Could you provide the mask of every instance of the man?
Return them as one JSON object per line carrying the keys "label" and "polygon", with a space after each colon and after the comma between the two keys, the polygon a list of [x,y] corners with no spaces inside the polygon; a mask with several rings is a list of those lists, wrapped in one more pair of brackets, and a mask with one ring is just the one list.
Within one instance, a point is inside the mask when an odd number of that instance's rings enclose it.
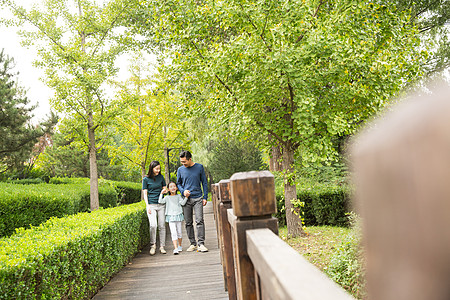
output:
{"label": "man", "polygon": [[[182,151],[180,154],[180,163],[183,165],[177,169],[177,185],[182,195],[188,198],[188,199],[183,209],[186,227],[186,231],[191,244],[189,248],[185,251],[190,252],[197,250],[201,252],[206,252],[209,250],[204,246],[205,238],[205,229],[203,215],[203,206],[205,206],[207,202],[208,189],[207,186],[207,180],[203,165],[193,162],[191,153],[188,151]],[[198,242],[196,241],[193,224],[193,213],[195,213],[195,219],[197,230],[197,234]]]}

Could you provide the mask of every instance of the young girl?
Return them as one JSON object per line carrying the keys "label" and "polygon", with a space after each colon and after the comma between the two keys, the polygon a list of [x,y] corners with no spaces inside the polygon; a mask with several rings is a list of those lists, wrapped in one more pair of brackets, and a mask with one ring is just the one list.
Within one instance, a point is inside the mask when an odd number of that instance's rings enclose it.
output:
{"label": "young girl", "polygon": [[161,191],[158,202],[161,204],[166,204],[165,210],[166,222],[168,222],[174,247],[173,254],[176,255],[183,250],[181,245],[182,241],[182,222],[184,219],[183,213],[182,206],[186,204],[187,198],[182,197],[176,192],[178,191],[177,186],[174,182],[170,182],[168,186],[169,191],[169,195],[163,198],[164,191]]}

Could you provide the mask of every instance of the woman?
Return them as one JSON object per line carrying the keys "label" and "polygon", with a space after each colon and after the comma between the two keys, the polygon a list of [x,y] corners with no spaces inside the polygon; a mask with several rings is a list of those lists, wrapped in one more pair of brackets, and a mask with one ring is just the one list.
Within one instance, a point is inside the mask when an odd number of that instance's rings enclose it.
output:
{"label": "woman", "polygon": [[161,174],[161,167],[159,161],[151,161],[148,173],[143,179],[143,183],[144,199],[146,199],[146,205],[150,228],[150,255],[154,255],[156,251],[156,237],[157,227],[159,228],[160,246],[160,251],[163,255],[167,253],[164,248],[165,246],[165,239],[166,235],[165,228],[165,205],[158,203],[160,192],[167,193],[165,178]]}

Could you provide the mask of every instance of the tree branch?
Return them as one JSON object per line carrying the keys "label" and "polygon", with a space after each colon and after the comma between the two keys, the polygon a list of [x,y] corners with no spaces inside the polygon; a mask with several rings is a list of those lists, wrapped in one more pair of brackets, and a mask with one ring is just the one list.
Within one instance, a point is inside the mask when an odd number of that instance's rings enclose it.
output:
{"label": "tree branch", "polygon": [[[271,47],[267,44],[267,42],[263,36],[264,28],[260,35],[258,35],[261,39],[265,45],[269,52],[273,52],[272,51]],[[258,31],[258,29],[248,14],[244,13],[247,19],[255,30],[257,33]],[[242,12],[244,12],[244,8],[241,2],[240,5]]]}
{"label": "tree branch", "polygon": [[132,2],[127,2],[127,3],[123,8],[115,17],[109,27],[104,33],[97,45],[94,49],[91,55],[92,58],[96,53],[99,48],[101,43],[103,42],[107,35],[108,34],[119,19],[120,16],[130,4]]}
{"label": "tree branch", "polygon": [[[19,15],[26,21],[30,23],[35,27],[44,35],[55,45],[59,48],[65,53],[66,53],[66,49],[57,41],[51,36],[49,35],[47,31],[42,28],[37,22],[35,22],[25,14],[21,12],[21,10],[16,6],[15,6],[9,2],[7,4],[13,11]],[[71,58],[75,63],[79,63],[78,62],[73,56],[69,56],[65,58]],[[21,7],[25,12],[26,10]]]}

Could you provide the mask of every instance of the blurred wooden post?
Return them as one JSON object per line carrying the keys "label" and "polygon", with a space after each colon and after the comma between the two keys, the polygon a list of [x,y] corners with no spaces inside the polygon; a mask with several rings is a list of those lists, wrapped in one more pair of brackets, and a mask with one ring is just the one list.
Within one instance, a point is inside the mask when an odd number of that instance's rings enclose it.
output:
{"label": "blurred wooden post", "polygon": [[278,234],[278,220],[271,215],[276,212],[276,205],[274,185],[274,176],[268,171],[261,171],[259,172],[247,172],[234,174],[230,179],[230,186],[232,205],[232,210],[228,210],[228,219],[232,227],[235,263],[236,263],[236,280],[238,299],[245,300],[259,299],[260,294],[257,275],[255,277],[255,270],[247,252],[247,246],[246,231],[250,229],[267,228],[271,229],[276,234]]}
{"label": "blurred wooden post", "polygon": [[377,121],[354,142],[351,158],[353,162],[354,178],[356,185],[356,203],[362,215],[364,239],[366,245],[368,290],[371,300],[450,300],[450,112],[450,89],[447,87],[403,103],[392,112]]}
{"label": "blurred wooden post", "polygon": [[[213,212],[216,228],[216,230],[218,237],[220,237],[221,236],[220,229],[218,225],[218,215],[219,195],[219,185],[217,184],[212,184],[211,187],[211,194],[212,198]],[[220,238],[219,238],[218,239],[218,246],[220,250]]]}
{"label": "blurred wooden post", "polygon": [[227,210],[232,207],[231,203],[230,190],[230,180],[221,180],[219,183],[219,202],[220,200],[218,215],[218,219],[219,227],[221,227],[222,249],[221,253],[223,257],[222,261],[225,276],[225,285],[229,295],[229,299],[233,300],[237,299],[236,288],[235,271],[235,267],[233,257],[233,249],[231,229],[230,222],[229,224],[228,219]]}

